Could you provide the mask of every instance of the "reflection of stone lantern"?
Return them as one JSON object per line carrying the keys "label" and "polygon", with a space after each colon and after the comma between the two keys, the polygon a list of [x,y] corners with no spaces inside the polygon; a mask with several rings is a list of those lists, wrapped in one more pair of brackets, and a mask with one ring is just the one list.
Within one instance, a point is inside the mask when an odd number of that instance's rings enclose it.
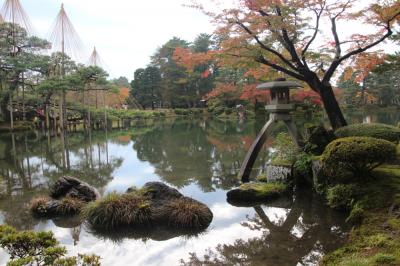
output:
{"label": "reflection of stone lantern", "polygon": [[242,164],[239,175],[243,182],[248,182],[251,171],[258,154],[266,140],[274,125],[279,121],[283,121],[287,127],[290,134],[295,143],[300,147],[302,146],[301,136],[299,135],[291,117],[290,113],[294,108],[290,101],[290,89],[302,87],[302,85],[293,81],[287,81],[284,79],[278,79],[278,80],[261,84],[256,88],[263,90],[270,90],[271,102],[266,106],[266,110],[270,113],[270,118],[259,133],[249,150]]}

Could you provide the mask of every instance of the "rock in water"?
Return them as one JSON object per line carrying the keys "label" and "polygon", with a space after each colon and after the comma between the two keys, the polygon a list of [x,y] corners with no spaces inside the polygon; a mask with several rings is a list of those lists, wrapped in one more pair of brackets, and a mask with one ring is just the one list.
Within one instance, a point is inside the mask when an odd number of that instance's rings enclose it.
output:
{"label": "rock in water", "polygon": [[183,196],[177,189],[170,187],[167,185],[163,183],[159,182],[148,182],[143,186],[143,190],[146,192],[143,194],[153,200],[166,200],[182,198]]}
{"label": "rock in water", "polygon": [[55,184],[51,187],[50,192],[50,196],[55,199],[58,199],[66,197],[75,198],[85,202],[93,201],[100,198],[100,195],[97,189],[82,181],[76,178],[67,176],[63,176],[57,180]]}

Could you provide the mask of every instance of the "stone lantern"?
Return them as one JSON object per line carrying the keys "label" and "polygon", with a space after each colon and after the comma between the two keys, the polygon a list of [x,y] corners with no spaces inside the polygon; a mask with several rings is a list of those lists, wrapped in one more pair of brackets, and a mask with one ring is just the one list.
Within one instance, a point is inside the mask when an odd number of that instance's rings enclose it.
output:
{"label": "stone lantern", "polygon": [[275,124],[279,121],[283,121],[285,124],[294,142],[300,147],[303,145],[301,138],[292,120],[290,113],[294,109],[294,105],[290,101],[290,89],[301,88],[302,85],[293,81],[287,81],[284,79],[278,79],[278,80],[261,84],[257,86],[257,89],[264,90],[270,90],[271,102],[266,106],[266,110],[270,113],[270,118],[259,133],[250,148],[242,164],[239,175],[243,182],[248,182],[251,171],[258,154]]}

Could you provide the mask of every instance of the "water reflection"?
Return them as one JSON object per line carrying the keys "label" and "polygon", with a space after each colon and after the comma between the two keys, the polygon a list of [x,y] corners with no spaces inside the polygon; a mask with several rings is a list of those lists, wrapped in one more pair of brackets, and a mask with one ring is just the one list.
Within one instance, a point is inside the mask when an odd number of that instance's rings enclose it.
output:
{"label": "water reflection", "polygon": [[93,139],[89,142],[84,134],[75,134],[67,136],[57,136],[53,137],[28,133],[30,134],[8,134],[0,136],[0,210],[4,217],[4,222],[20,229],[32,229],[37,223],[26,210],[26,206],[32,197],[41,194],[47,194],[48,186],[63,175],[76,176],[94,186],[100,188],[104,187],[113,179],[112,172],[122,164],[122,158],[116,156],[108,157],[102,157],[108,143],[102,134],[89,136]]}
{"label": "water reflection", "polygon": [[312,191],[299,191],[294,198],[294,200],[289,208],[282,208],[280,203],[277,208],[274,204],[265,206],[254,206],[255,216],[248,216],[247,221],[241,223],[242,226],[251,230],[259,232],[258,236],[247,240],[239,239],[232,244],[218,244],[215,249],[209,248],[203,256],[200,256],[195,253],[191,253],[189,260],[182,260],[182,265],[299,265],[305,265],[314,264],[328,251],[332,250],[340,245],[343,242],[342,233],[345,228],[342,215],[334,212],[321,204],[321,198],[315,197],[310,197]]}
{"label": "water reflection", "polygon": [[[78,253],[95,253],[101,255],[103,265],[149,265],[178,265],[180,257],[187,263],[204,262],[207,248],[215,247],[209,255],[211,260],[222,263],[236,261],[265,265],[296,265],[297,262],[315,264],[319,256],[336,245],[342,229],[341,218],[327,209],[318,199],[311,199],[309,193],[297,196],[295,201],[276,202],[272,206],[236,207],[226,203],[226,191],[240,183],[236,176],[246,152],[263,123],[258,121],[242,123],[214,120],[167,120],[158,123],[123,131],[80,133],[53,136],[36,133],[0,135],[0,223],[7,223],[20,229],[51,230],[72,256]],[[112,191],[123,192],[132,185],[139,187],[150,181],[163,181],[179,189],[183,194],[207,204],[214,214],[214,219],[207,231],[195,237],[190,238],[160,231],[149,237],[118,238],[116,243],[87,230],[78,219],[35,220],[26,210],[26,205],[35,196],[46,194],[50,184],[63,175],[75,176],[94,186],[103,194]],[[269,159],[268,148],[271,144],[272,137],[260,155],[253,174],[263,170],[264,162]],[[7,257],[0,251],[0,265],[6,264]],[[296,118],[299,128],[306,122],[300,118]],[[276,132],[284,128],[277,127]],[[197,254],[190,257],[191,252]]]}

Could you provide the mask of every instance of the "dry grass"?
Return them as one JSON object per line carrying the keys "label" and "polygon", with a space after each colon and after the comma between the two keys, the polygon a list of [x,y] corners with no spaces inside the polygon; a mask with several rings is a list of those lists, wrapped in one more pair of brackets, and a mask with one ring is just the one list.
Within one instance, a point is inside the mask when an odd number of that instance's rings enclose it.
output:
{"label": "dry grass", "polygon": [[49,215],[47,205],[51,200],[49,197],[45,196],[38,196],[40,197],[33,198],[30,203],[29,206],[30,211],[35,215],[40,216],[45,216]]}
{"label": "dry grass", "polygon": [[120,194],[113,192],[108,195],[103,199],[89,204],[85,207],[82,214],[86,218],[89,225],[96,229],[113,229],[122,226],[134,226],[143,227],[148,226],[152,223],[151,206],[149,201],[145,198],[132,193]]}
{"label": "dry grass", "polygon": [[79,214],[84,206],[84,203],[76,198],[67,197],[62,199],[58,202],[58,206],[56,207],[56,211],[58,215],[62,215],[65,216]]}
{"label": "dry grass", "polygon": [[166,219],[167,225],[174,228],[185,229],[192,229],[199,230],[207,228],[210,223],[211,223],[213,216],[212,212],[205,205],[190,198],[184,197],[183,198],[175,199],[168,202],[158,209],[161,212],[160,217],[164,217]]}

